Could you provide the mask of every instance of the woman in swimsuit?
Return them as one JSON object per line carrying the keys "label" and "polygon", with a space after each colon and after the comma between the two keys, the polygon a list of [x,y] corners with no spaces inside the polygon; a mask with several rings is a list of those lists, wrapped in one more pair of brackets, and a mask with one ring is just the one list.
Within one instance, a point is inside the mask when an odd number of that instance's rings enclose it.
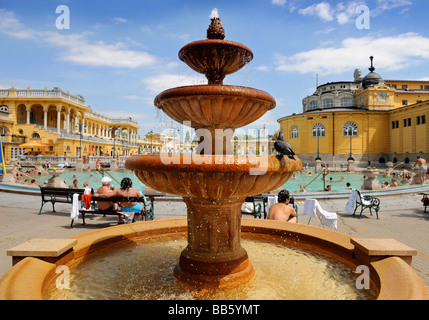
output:
{"label": "woman in swimsuit", "polygon": [[[141,193],[136,189],[132,187],[132,181],[129,177],[122,178],[120,189],[115,190],[117,196],[132,197],[142,197]],[[144,204],[137,202],[123,202],[119,204],[122,211],[131,213],[135,213],[137,216],[144,213]],[[144,215],[142,215],[142,220],[144,220]],[[133,223],[135,220],[133,218]]]}

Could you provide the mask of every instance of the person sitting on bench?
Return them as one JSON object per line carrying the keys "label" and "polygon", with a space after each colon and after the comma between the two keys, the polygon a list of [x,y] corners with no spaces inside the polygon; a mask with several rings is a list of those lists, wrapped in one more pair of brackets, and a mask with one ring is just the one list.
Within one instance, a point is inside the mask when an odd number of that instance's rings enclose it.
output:
{"label": "person sitting on bench", "polygon": [[[132,179],[126,177],[121,180],[121,185],[119,189],[114,190],[116,196],[131,197],[142,197],[141,193],[137,189],[132,187]],[[144,204],[140,202],[123,202],[119,204],[121,212],[131,213],[135,213],[136,216],[142,215],[142,219],[144,220],[144,216],[143,214],[145,210],[144,208]],[[135,217],[132,218],[134,223],[135,221]]]}
{"label": "person sitting on bench", "polygon": [[278,203],[274,204],[270,206],[268,215],[267,219],[272,220],[277,220],[292,223],[297,223],[296,213],[295,209],[288,205],[290,201],[290,193],[286,190],[281,190],[278,195]]}
{"label": "person sitting on bench", "polygon": [[[102,187],[99,188],[94,196],[111,197],[115,195],[115,191],[109,189],[111,180],[109,177],[104,177],[101,179]],[[119,211],[120,209],[119,205],[117,203],[100,201],[97,204],[99,210],[112,210]],[[123,224],[124,222],[122,215],[118,215],[118,224]]]}

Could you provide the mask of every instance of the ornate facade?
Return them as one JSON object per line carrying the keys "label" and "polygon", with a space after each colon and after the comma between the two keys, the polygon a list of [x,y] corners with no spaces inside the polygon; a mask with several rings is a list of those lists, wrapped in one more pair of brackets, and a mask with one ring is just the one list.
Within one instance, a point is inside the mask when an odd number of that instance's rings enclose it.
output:
{"label": "ornate facade", "polygon": [[284,134],[285,138],[304,162],[313,162],[317,157],[326,162],[345,163],[350,158],[365,164],[383,163],[388,161],[409,163],[414,162],[417,155],[425,157],[429,156],[429,81],[399,80],[384,80],[375,70],[371,63],[370,72],[363,79],[359,70],[355,71],[354,80],[328,83],[318,86],[314,94],[303,99],[303,113],[295,114],[279,119],[280,127]]}
{"label": "ornate facade", "polygon": [[[13,87],[7,90],[0,90],[0,131],[4,149],[5,161],[17,159],[21,154],[39,155],[80,156],[84,157],[91,156],[110,156],[114,154],[116,149],[116,155],[129,155],[138,153],[138,122],[130,118],[122,119],[113,119],[95,112],[90,107],[85,105],[85,98],[79,95],[73,95],[58,88],[51,90],[17,89]],[[18,146],[28,142],[38,142],[48,147],[24,149]]]}

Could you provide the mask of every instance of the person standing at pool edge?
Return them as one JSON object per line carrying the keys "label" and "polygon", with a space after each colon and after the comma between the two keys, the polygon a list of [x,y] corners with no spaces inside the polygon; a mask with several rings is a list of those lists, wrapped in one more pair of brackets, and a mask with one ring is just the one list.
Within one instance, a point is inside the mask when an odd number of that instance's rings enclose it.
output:
{"label": "person standing at pool edge", "polygon": [[420,169],[420,182],[422,185],[425,183],[426,175],[425,177],[427,170],[427,164],[426,160],[421,157],[422,156],[417,156],[417,159],[415,165],[419,165]]}

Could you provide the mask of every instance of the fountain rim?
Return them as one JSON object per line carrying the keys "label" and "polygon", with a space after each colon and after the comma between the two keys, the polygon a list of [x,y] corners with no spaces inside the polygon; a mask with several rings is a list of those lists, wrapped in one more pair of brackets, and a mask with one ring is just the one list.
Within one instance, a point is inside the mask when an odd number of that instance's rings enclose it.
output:
{"label": "fountain rim", "polygon": [[245,45],[241,43],[229,40],[219,39],[205,39],[201,40],[197,40],[189,43],[182,47],[179,51],[178,55],[180,60],[184,61],[185,63],[184,54],[185,56],[185,51],[197,47],[202,46],[206,47],[210,45],[229,47],[233,47],[241,49],[247,52],[252,56],[248,62],[249,62],[253,59],[254,55],[252,50]]}
{"label": "fountain rim", "polygon": [[154,104],[157,108],[162,109],[162,104],[166,101],[183,97],[200,96],[204,96],[204,98],[208,98],[211,96],[236,97],[259,100],[266,102],[271,102],[270,110],[276,108],[276,101],[272,95],[265,91],[249,87],[232,85],[206,84],[199,85],[183,86],[167,89],[156,96],[154,100]]}
{"label": "fountain rim", "polygon": [[[279,173],[290,172],[302,169],[302,161],[297,157],[293,160],[283,156],[268,155],[248,155],[244,156],[238,155],[199,155],[194,154],[190,155],[134,155],[129,157],[125,163],[125,169],[135,171],[150,171],[169,172],[180,173],[178,172],[193,173],[229,173],[235,174],[249,173],[252,169],[256,175],[257,172],[264,173]],[[167,164],[166,161],[172,161]]]}
{"label": "fountain rim", "polygon": [[[103,250],[109,250],[109,246],[125,245],[142,241],[147,237],[152,237],[157,234],[169,234],[186,233],[187,218],[180,219],[147,221],[111,227],[93,231],[69,238],[78,240],[72,251],[61,256],[58,261],[46,261],[33,257],[26,257],[10,269],[0,280],[0,300],[41,300],[45,298],[46,291],[59,275],[55,271],[58,264],[70,266],[80,262],[89,256]],[[353,265],[358,265],[353,256],[354,247],[350,241],[353,237],[348,235],[312,226],[268,220],[242,219],[242,234],[249,234],[281,236],[297,240],[297,244],[317,245],[320,250]],[[371,277],[379,293],[377,300],[385,299],[390,300],[396,299],[403,300],[429,300],[426,289],[422,281],[413,269],[399,257],[388,257],[388,258],[371,263],[372,270]],[[303,241],[299,241],[297,237],[302,237]]]}

